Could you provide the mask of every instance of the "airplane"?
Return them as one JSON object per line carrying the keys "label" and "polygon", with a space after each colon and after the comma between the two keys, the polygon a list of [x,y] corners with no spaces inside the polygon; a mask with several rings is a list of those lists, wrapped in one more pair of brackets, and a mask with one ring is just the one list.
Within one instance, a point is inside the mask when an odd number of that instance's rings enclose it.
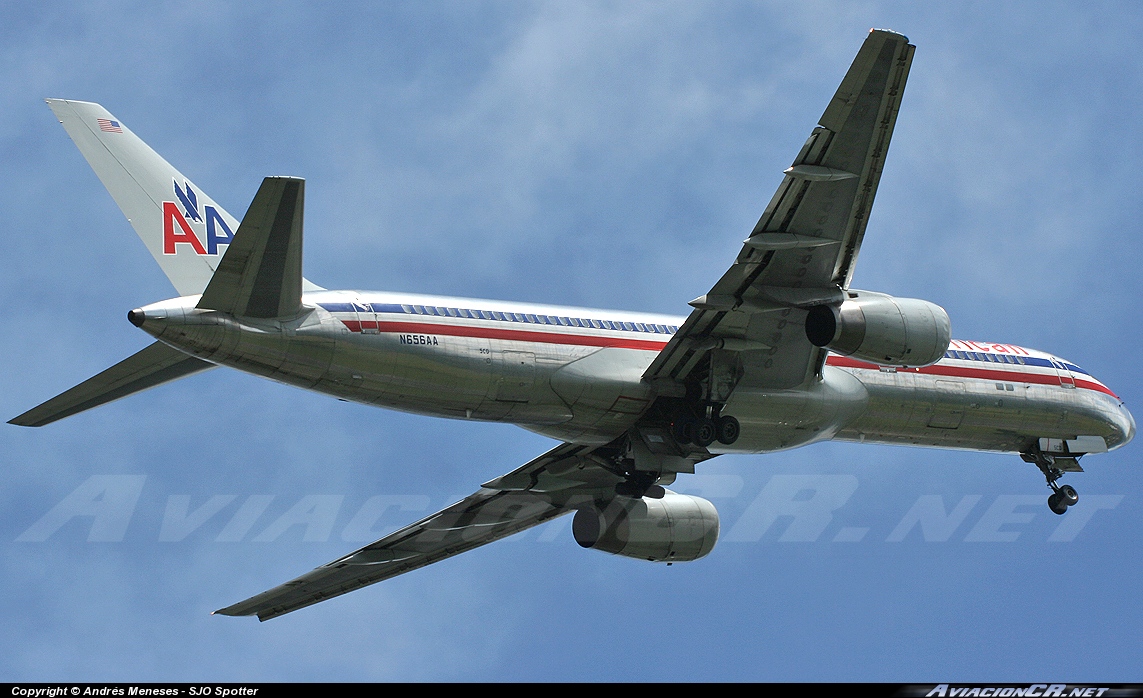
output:
{"label": "airplane", "polygon": [[682,317],[452,297],[321,288],[302,276],[304,179],[267,176],[239,222],[99,104],[51,98],[46,101],[174,286],[179,296],[131,310],[126,318],[156,341],[105,371],[9,421],[15,425],[40,426],[185,376],[222,365],[350,401],[438,417],[511,423],[559,441],[555,447],[444,509],[299,577],[214,613],[268,620],[492,542],[569,513],[574,538],[582,547],[667,564],[700,559],[712,551],[719,534],[719,515],[710,501],[666,488],[716,455],[771,453],[827,440],[965,449],[1016,454],[1039,469],[1050,489],[1049,508],[1061,515],[1079,500],[1075,488],[1057,482],[1066,473],[1081,472],[1080,457],[1121,447],[1134,437],[1136,422],[1113,390],[1074,363],[1048,353],[1009,344],[952,339],[949,315],[937,304],[849,287],[916,48],[902,34],[872,29],[830,102],[728,270]]}

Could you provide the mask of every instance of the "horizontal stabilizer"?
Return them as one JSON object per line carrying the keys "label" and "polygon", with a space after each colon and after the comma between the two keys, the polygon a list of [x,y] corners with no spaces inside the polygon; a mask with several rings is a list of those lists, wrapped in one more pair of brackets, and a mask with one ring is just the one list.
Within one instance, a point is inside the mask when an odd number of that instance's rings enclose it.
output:
{"label": "horizontal stabilizer", "polygon": [[285,177],[266,177],[253,200],[215,274],[207,286],[197,307],[222,311],[240,317],[267,318],[292,317],[300,311],[302,288],[302,256],[304,200],[304,179]]}
{"label": "horizontal stabilizer", "polygon": [[214,365],[183,353],[160,342],[155,343],[82,383],[13,419],[8,423],[23,426],[39,427],[78,413],[185,376],[214,367]]}

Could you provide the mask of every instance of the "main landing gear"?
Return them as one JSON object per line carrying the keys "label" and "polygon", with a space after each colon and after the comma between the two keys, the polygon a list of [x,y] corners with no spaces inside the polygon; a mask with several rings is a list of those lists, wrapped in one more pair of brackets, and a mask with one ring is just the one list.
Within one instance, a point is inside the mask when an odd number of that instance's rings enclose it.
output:
{"label": "main landing gear", "polygon": [[730,415],[719,416],[714,414],[697,417],[687,415],[680,417],[671,423],[674,439],[681,444],[693,444],[701,448],[705,448],[716,441],[725,445],[730,445],[736,441],[740,433],[740,426],[737,419]]}
{"label": "main landing gear", "polygon": [[1079,470],[1077,457],[1065,456],[1053,456],[1037,449],[1031,452],[1021,454],[1022,459],[1036,465],[1044,475],[1048,486],[1053,490],[1053,494],[1048,497],[1048,505],[1051,511],[1058,515],[1064,514],[1068,508],[1078,502],[1078,494],[1074,487],[1067,485],[1060,486],[1055,482],[1068,470]]}

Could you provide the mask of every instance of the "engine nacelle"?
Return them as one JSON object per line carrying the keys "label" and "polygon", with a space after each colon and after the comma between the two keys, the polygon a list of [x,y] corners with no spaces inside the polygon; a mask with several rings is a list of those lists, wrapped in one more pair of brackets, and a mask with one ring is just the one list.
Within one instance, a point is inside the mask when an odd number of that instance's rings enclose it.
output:
{"label": "engine nacelle", "polygon": [[653,561],[691,561],[707,555],[716,544],[719,530],[719,519],[714,504],[702,498],[675,493],[668,490],[662,499],[638,499],[616,498],[602,511],[593,507],[581,509],[575,514],[573,521],[573,535],[579,545],[625,556]]}
{"label": "engine nacelle", "polygon": [[850,290],[847,298],[840,306],[828,305],[814,306],[808,313],[805,326],[807,338],[813,345],[881,365],[912,367],[926,366],[939,361],[947,350],[951,337],[950,320],[945,310],[936,304],[918,299],[895,298],[884,294]]}

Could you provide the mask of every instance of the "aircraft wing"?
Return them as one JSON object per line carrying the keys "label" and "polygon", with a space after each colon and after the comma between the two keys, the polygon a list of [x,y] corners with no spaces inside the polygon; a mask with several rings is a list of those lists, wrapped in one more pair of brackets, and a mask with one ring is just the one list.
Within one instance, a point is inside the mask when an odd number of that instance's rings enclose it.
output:
{"label": "aircraft wing", "polygon": [[713,349],[755,353],[758,373],[750,378],[757,385],[779,389],[799,386],[820,373],[827,352],[810,344],[804,333],[805,309],[815,305],[840,302],[849,285],[881,174],[915,47],[902,34],[872,29],[811,136],[800,151],[732,266],[706,295],[691,301],[694,311],[644,375],[657,384],[682,383]]}
{"label": "aircraft wing", "polygon": [[572,511],[600,495],[613,495],[615,485],[623,479],[605,467],[609,447],[584,446],[564,443],[512,472],[485,484],[476,493],[446,508],[362,548],[299,577],[248,599],[214,613],[233,616],[256,615],[263,621],[384,580],[495,541]]}

